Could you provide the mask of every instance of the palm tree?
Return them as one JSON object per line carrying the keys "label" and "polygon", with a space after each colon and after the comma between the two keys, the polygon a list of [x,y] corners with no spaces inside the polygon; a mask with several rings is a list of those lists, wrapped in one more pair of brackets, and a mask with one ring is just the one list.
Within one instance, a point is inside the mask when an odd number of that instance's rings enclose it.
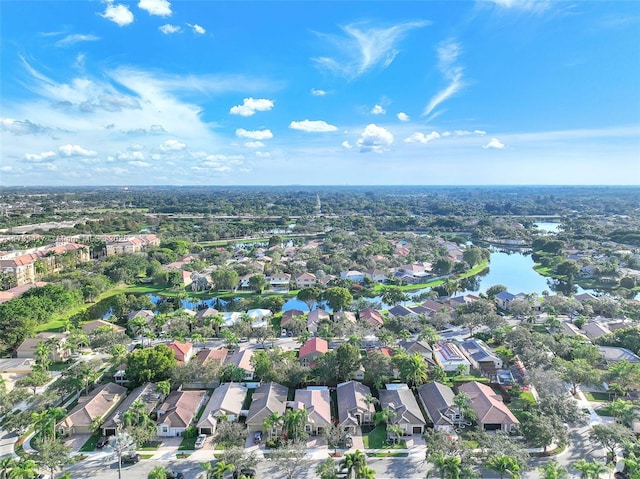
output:
{"label": "palm tree", "polygon": [[573,468],[580,472],[580,479],[588,479],[590,468],[590,463],[588,462],[584,459],[580,459],[573,463]]}
{"label": "palm tree", "polygon": [[37,466],[36,462],[30,459],[21,458],[21,459],[17,461],[8,476],[9,479],[31,479],[35,476],[36,472]]}
{"label": "palm tree", "polygon": [[559,464],[556,460],[553,460],[548,462],[543,466],[538,467],[541,474],[541,479],[567,479],[569,476],[568,470],[564,467]]}
{"label": "palm tree", "polygon": [[271,437],[274,427],[278,425],[282,421],[282,417],[278,412],[273,412],[265,419],[263,424],[266,430],[269,437]]}
{"label": "palm tree", "polygon": [[616,422],[628,422],[632,420],[635,414],[635,405],[630,401],[624,400],[619,398],[610,404],[610,409]]}
{"label": "palm tree", "polygon": [[387,407],[385,407],[380,411],[375,413],[374,418],[374,422],[376,425],[381,424],[387,424],[397,415],[394,411]]}
{"label": "palm tree", "polygon": [[391,434],[393,435],[393,439],[394,445],[398,444],[400,440],[400,437],[402,437],[404,433],[404,432],[403,428],[399,425],[397,424],[393,424],[395,425],[387,425],[387,434]]}
{"label": "palm tree", "polygon": [[167,471],[165,467],[163,466],[156,466],[149,472],[148,477],[148,479],[167,479]]}
{"label": "palm tree", "polygon": [[520,466],[518,462],[514,457],[503,455],[497,455],[489,459],[485,464],[486,467],[495,471],[500,475],[500,479],[504,479],[504,475],[508,475],[511,479],[516,479],[520,477]]}
{"label": "palm tree", "polygon": [[440,452],[436,452],[431,454],[428,459],[429,462],[434,465],[434,466],[438,471],[441,479],[445,479],[446,473],[446,461],[447,457],[444,453]]}
{"label": "palm tree", "polygon": [[592,461],[589,465],[589,469],[588,478],[591,479],[599,479],[602,474],[607,472],[609,469],[605,464],[596,461]]}
{"label": "palm tree", "polygon": [[461,458],[454,456],[447,456],[445,460],[444,468],[445,470],[445,474],[447,479],[459,479],[461,471]]}
{"label": "palm tree", "polygon": [[0,460],[0,479],[7,479],[11,470],[14,466],[16,462],[15,458],[10,457],[6,457]]}
{"label": "palm tree", "polygon": [[295,441],[301,437],[303,433],[303,429],[307,419],[307,414],[306,409],[288,409],[282,418],[283,420],[284,426],[287,432],[287,439]]}
{"label": "palm tree", "polygon": [[475,410],[471,406],[471,398],[467,394],[463,393],[459,393],[454,399],[454,403],[459,409],[462,414],[460,418],[464,417],[470,420],[475,421],[477,417]]}
{"label": "palm tree", "polygon": [[347,479],[351,479],[352,477],[356,479],[360,478],[366,466],[366,457],[361,450],[357,450],[353,453],[346,453],[343,458],[340,462],[340,466],[341,470],[345,470]]}

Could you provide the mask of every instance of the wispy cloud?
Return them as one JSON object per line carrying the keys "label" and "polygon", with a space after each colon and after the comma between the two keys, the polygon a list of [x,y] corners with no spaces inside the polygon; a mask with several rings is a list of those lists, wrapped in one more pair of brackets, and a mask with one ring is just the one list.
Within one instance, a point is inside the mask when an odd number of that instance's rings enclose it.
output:
{"label": "wispy cloud", "polygon": [[59,40],[55,44],[55,46],[60,47],[66,47],[71,46],[77,43],[84,42],[96,41],[102,38],[94,35],[86,34],[70,34]]}
{"label": "wispy cloud", "polygon": [[311,91],[312,95],[317,96],[323,96],[327,94],[328,93],[324,90],[320,89],[313,89],[312,87]]}
{"label": "wispy cloud", "polygon": [[98,153],[95,151],[86,149],[78,145],[67,144],[59,147],[59,153],[61,157],[69,158],[70,157],[95,157]]}
{"label": "wispy cloud", "polygon": [[273,138],[273,134],[270,129],[249,131],[242,128],[240,128],[235,131],[237,138],[246,138],[256,140],[260,140],[271,139]]}
{"label": "wispy cloud", "polygon": [[337,127],[326,122],[321,120],[310,120],[306,119],[301,121],[292,121],[289,126],[290,129],[299,130],[307,132],[328,132],[337,131]]}
{"label": "wispy cloud", "polygon": [[166,24],[159,27],[158,27],[160,31],[166,35],[173,34],[181,32],[181,27],[177,25],[167,24]]}
{"label": "wispy cloud", "polygon": [[482,146],[482,148],[487,149],[503,149],[505,146],[501,141],[494,137],[486,144]]}
{"label": "wispy cloud", "polygon": [[193,24],[187,23],[185,24],[192,29],[194,33],[198,35],[202,35],[206,33],[206,29],[201,26],[197,24]]}
{"label": "wispy cloud", "polygon": [[394,138],[392,134],[386,129],[375,124],[369,124],[362,133],[357,142],[357,145],[362,153],[371,152],[381,153],[385,151],[393,144]]}
{"label": "wispy cloud", "polygon": [[171,3],[166,0],[140,0],[138,4],[138,8],[145,10],[151,15],[160,16],[164,17],[172,15],[171,7]]}
{"label": "wispy cloud", "polygon": [[441,72],[449,83],[445,88],[441,90],[433,96],[424,110],[423,115],[428,115],[432,113],[435,108],[461,90],[465,85],[463,81],[463,67],[456,63],[461,52],[461,45],[452,39],[450,39],[438,45],[438,67]]}
{"label": "wispy cloud", "polygon": [[335,57],[317,57],[312,59],[318,66],[329,71],[335,75],[351,79],[358,77],[375,67],[386,68],[391,64],[399,52],[397,45],[410,30],[425,26],[428,22],[420,21],[399,24],[388,28],[378,27],[365,23],[355,23],[340,27],[345,35],[317,34],[338,50]]}
{"label": "wispy cloud", "polygon": [[508,9],[529,11],[536,12],[541,12],[549,8],[551,1],[549,0],[479,0],[480,3],[485,4],[492,4],[498,7]]}
{"label": "wispy cloud", "polygon": [[114,4],[112,0],[108,0],[106,8],[104,12],[101,16],[115,23],[121,27],[126,26],[134,22],[134,16],[128,6],[123,4]]}
{"label": "wispy cloud", "polygon": [[244,99],[242,105],[233,106],[230,110],[230,114],[238,115],[246,117],[254,115],[257,111],[268,111],[272,109],[274,105],[274,101],[267,99],[254,99],[250,97]]}
{"label": "wispy cloud", "polygon": [[56,156],[56,153],[52,151],[48,151],[37,154],[28,153],[24,155],[24,159],[28,161],[37,162],[39,162],[47,160],[52,158]]}
{"label": "wispy cloud", "polygon": [[380,105],[377,105],[377,104],[371,109],[370,113],[374,115],[382,115],[386,114],[386,110]]}
{"label": "wispy cloud", "polygon": [[442,136],[438,132],[434,131],[430,133],[426,134],[419,132],[415,132],[409,137],[404,140],[405,143],[412,143],[416,142],[426,144],[436,139],[438,139]]}
{"label": "wispy cloud", "polygon": [[185,149],[187,145],[184,143],[176,139],[169,139],[159,146],[162,151],[179,151]]}
{"label": "wispy cloud", "polygon": [[409,115],[403,112],[399,112],[396,116],[400,121],[405,122],[409,121],[410,119]]}

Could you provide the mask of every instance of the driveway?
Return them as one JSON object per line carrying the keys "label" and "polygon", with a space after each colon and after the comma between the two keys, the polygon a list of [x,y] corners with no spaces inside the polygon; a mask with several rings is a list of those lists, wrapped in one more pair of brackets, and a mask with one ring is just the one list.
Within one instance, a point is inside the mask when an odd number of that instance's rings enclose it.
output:
{"label": "driveway", "polygon": [[92,434],[74,434],[65,440],[64,442],[67,446],[71,447],[72,452],[79,452],[80,448],[88,441]]}

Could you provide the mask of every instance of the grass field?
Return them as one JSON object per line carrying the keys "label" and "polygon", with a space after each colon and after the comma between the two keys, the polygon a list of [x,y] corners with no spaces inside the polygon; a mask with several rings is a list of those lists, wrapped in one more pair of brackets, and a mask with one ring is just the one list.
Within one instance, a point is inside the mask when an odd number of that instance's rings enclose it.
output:
{"label": "grass field", "polygon": [[387,436],[386,427],[383,425],[379,425],[368,434],[363,434],[363,444],[366,449],[402,449],[406,447],[406,442],[401,439],[397,445],[391,445],[387,444]]}

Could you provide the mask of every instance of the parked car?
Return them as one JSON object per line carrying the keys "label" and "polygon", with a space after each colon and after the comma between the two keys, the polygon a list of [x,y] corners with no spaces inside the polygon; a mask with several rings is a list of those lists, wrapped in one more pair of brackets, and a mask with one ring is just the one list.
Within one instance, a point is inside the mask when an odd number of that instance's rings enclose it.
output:
{"label": "parked car", "polygon": [[254,444],[258,444],[261,443],[262,439],[262,432],[260,431],[258,431],[254,433]]}
{"label": "parked car", "polygon": [[49,474],[41,473],[40,475],[39,473],[36,479],[51,479],[51,476]]}
{"label": "parked car", "polygon": [[207,436],[204,434],[199,434],[197,438],[194,445],[195,449],[199,449],[203,447]]}
{"label": "parked car", "polygon": [[121,463],[126,464],[134,464],[140,461],[140,455],[136,453],[129,453],[127,454],[123,454],[121,457]]}
{"label": "parked car", "polygon": [[240,471],[234,470],[233,474],[233,478],[236,479],[243,476],[249,478],[253,478],[257,475],[255,469],[244,467],[246,468],[241,468]]}
{"label": "parked car", "polygon": [[246,337],[240,337],[238,341],[239,343],[243,343],[248,342],[248,338]]}
{"label": "parked car", "polygon": [[184,479],[184,474],[181,472],[176,471],[172,470],[168,470],[166,474],[167,479]]}
{"label": "parked car", "polygon": [[104,436],[100,437],[96,444],[96,448],[100,449],[104,447],[104,446],[108,444],[110,438],[107,436]]}

